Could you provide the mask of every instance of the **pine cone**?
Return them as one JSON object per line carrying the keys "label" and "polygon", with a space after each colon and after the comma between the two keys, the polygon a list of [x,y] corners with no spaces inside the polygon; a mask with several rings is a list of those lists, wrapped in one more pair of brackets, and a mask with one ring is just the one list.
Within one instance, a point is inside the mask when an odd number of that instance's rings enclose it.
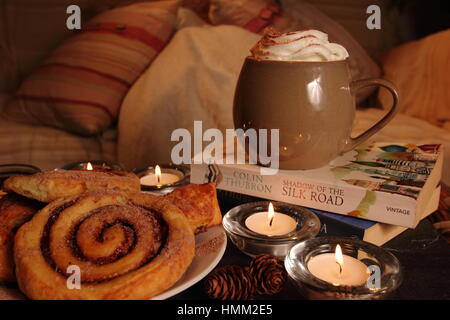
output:
{"label": "pine cone", "polygon": [[248,269],[238,266],[225,266],[215,270],[211,273],[208,276],[204,283],[204,288],[206,293],[210,298],[224,300],[249,300],[254,298],[255,290],[255,285],[254,278],[248,273]]}
{"label": "pine cone", "polygon": [[249,269],[249,273],[255,278],[256,286],[256,292],[260,294],[265,294],[270,295],[278,293],[282,290],[287,279],[287,273],[285,269],[282,261],[269,254],[262,254],[257,256],[250,262]]}

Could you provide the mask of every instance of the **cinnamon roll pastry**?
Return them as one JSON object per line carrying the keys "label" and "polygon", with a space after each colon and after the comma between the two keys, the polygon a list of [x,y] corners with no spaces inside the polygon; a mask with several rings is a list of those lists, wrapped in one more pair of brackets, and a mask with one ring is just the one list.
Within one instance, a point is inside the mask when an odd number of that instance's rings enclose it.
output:
{"label": "cinnamon roll pastry", "polygon": [[[178,208],[163,199],[155,200],[155,196],[140,194],[128,194],[116,192],[98,191],[54,201],[39,212],[17,232],[14,245],[14,255],[16,266],[16,274],[20,288],[29,298],[36,299],[148,299],[170,287],[182,276],[194,257],[195,239],[187,219]],[[77,274],[79,282],[77,287]]]}
{"label": "cinnamon roll pastry", "polygon": [[218,203],[215,184],[211,183],[205,184],[191,184],[184,186],[178,188],[164,197],[178,207],[184,214],[187,218],[195,234],[206,231],[209,228],[213,226],[220,225],[222,221],[221,211]]}
{"label": "cinnamon roll pastry", "polygon": [[3,283],[15,282],[14,270],[13,249],[12,251],[13,245],[14,233],[8,230],[1,226],[0,227],[0,282]]}
{"label": "cinnamon roll pastry", "polygon": [[48,203],[59,198],[68,197],[81,194],[89,191],[100,190],[108,190],[132,192],[140,192],[140,180],[135,174],[119,171],[104,172],[90,171],[60,170],[42,172],[31,175],[14,176],[7,179],[4,183],[4,190],[11,191],[33,199]]}
{"label": "cinnamon roll pastry", "polygon": [[8,194],[0,198],[0,282],[8,283],[15,281],[14,270],[13,249],[14,235],[18,228],[24,223],[31,219],[34,214],[41,208],[43,207],[42,203],[21,196],[16,194]]}

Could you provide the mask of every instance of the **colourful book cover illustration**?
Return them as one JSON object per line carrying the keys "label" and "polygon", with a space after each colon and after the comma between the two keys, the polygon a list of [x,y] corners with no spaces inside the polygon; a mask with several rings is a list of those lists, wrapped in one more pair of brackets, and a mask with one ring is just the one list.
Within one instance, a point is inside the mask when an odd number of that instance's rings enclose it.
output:
{"label": "colourful book cover illustration", "polygon": [[[364,197],[356,209],[347,213],[349,216],[364,217],[368,210],[376,201],[376,192],[384,192],[401,195],[417,199],[429,176],[437,161],[440,151],[441,145],[435,144],[418,145],[410,144],[403,145],[395,144],[384,145],[373,144],[355,149],[351,156],[353,160],[349,158],[348,163],[341,165],[331,164],[330,168],[332,172],[342,176],[342,180],[346,183],[364,188],[366,192]],[[345,175],[349,174],[353,171],[362,172],[364,176],[360,175],[356,177],[349,178],[345,178]],[[345,158],[341,160],[347,161]]]}
{"label": "colourful book cover illustration", "polygon": [[280,170],[274,175],[261,175],[258,165],[242,164],[191,165],[191,182],[198,183],[214,180],[221,176],[216,186],[220,189],[278,201],[301,205],[312,208],[390,224],[408,227],[415,227],[433,191],[439,183],[442,172],[443,155],[442,146],[437,144],[424,144],[382,143],[378,142],[364,144],[330,162],[326,167],[310,170]]}

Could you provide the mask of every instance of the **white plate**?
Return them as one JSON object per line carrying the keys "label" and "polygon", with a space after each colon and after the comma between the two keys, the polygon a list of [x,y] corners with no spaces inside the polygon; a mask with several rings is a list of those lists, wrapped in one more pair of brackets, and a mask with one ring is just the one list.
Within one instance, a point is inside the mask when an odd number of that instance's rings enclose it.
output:
{"label": "white plate", "polygon": [[178,281],[169,289],[152,298],[154,300],[162,300],[167,299],[187,289],[205,277],[220,261],[225,251],[227,243],[227,238],[222,226],[217,226],[207,231],[196,236],[196,254],[191,264],[184,274],[182,278]]}

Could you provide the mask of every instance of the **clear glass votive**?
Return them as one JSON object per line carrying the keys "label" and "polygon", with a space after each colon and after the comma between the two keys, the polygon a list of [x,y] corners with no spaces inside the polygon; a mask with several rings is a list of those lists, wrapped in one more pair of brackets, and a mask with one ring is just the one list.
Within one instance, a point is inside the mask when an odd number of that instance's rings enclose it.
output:
{"label": "clear glass votive", "polygon": [[162,175],[166,174],[175,177],[174,181],[170,183],[165,183],[155,184],[151,185],[145,184],[145,176],[155,175],[155,171],[156,165],[138,169],[132,171],[140,178],[141,182],[141,190],[147,191],[160,194],[165,194],[171,192],[176,188],[188,184],[190,180],[190,169],[188,166],[171,164],[162,164],[159,165]]}
{"label": "clear glass votive", "polygon": [[[357,300],[380,299],[395,291],[400,285],[403,279],[403,275],[399,261],[393,254],[382,248],[367,242],[362,241],[354,238],[336,237],[318,237],[313,239],[309,239],[297,244],[291,248],[289,253],[285,258],[285,266],[289,276],[299,291],[305,298],[319,300]],[[358,285],[346,285],[334,284],[316,277],[309,269],[309,263],[311,259],[323,254],[335,254],[336,248],[338,244],[340,245],[344,256],[346,255],[358,260],[367,267],[367,280]],[[341,268],[346,269],[345,260]]]}
{"label": "clear glass votive", "polygon": [[272,202],[275,212],[284,214],[289,216],[295,220],[296,224],[294,229],[286,234],[278,235],[267,235],[259,233],[249,229],[246,225],[247,218],[259,212],[267,212],[270,201],[260,201],[243,204],[235,207],[226,213],[223,219],[223,226],[228,236],[231,240],[241,251],[250,256],[255,256],[259,254],[267,253],[283,259],[288,252],[290,248],[298,242],[316,236],[320,229],[321,225],[319,218],[313,212],[302,207],[280,202]]}

